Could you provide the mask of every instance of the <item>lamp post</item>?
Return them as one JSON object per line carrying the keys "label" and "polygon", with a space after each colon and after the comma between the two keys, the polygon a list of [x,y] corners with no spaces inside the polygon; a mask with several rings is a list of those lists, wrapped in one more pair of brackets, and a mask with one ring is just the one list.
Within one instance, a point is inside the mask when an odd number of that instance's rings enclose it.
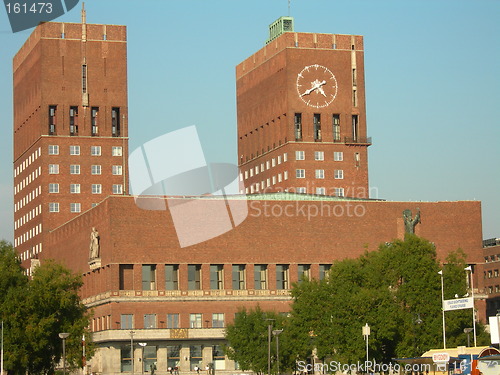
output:
{"label": "lamp post", "polygon": [[66,357],[65,340],[69,337],[69,333],[59,333],[59,337],[62,339],[63,351],[63,374],[65,375],[66,373]]}
{"label": "lamp post", "polygon": [[[271,339],[272,327],[272,323],[269,323],[268,326],[268,375],[272,374],[271,373]],[[276,319],[267,318],[266,321],[273,321]]]}
{"label": "lamp post", "polygon": [[132,330],[130,331],[131,339],[131,374],[134,375],[134,347],[133,336],[135,332]]}
{"label": "lamp post", "polygon": [[472,268],[470,265],[463,270],[470,271],[471,290],[471,294],[473,305],[472,309],[473,325],[474,343],[474,347],[478,346],[477,345],[476,328],[475,309],[474,296],[474,292],[473,275]]}
{"label": "lamp post", "polygon": [[467,347],[470,347],[470,332],[474,331],[473,330],[473,328],[464,328],[464,333],[468,334],[467,335]]}
{"label": "lamp post", "polygon": [[142,362],[141,369],[141,374],[143,375],[144,373],[144,347],[148,344],[146,343],[140,342],[139,344],[141,347],[141,364]]}
{"label": "lamp post", "polygon": [[417,331],[415,327],[415,324],[417,327],[421,325],[423,321],[422,320],[419,313],[416,314],[416,319],[413,320],[413,326],[412,324],[413,329],[414,349],[415,353],[414,353],[417,357],[419,354],[419,349],[416,342]]}
{"label": "lamp post", "polygon": [[279,375],[279,333],[280,335],[283,331],[283,329],[279,329],[281,330],[273,330],[272,333],[276,338],[276,348],[277,352],[276,356],[277,364],[277,375]]}
{"label": "lamp post", "polygon": [[446,349],[446,339],[445,324],[445,320],[444,301],[444,286],[443,271],[441,270],[437,273],[440,275],[441,279],[441,286],[442,306],[442,312],[443,332],[443,348]]}

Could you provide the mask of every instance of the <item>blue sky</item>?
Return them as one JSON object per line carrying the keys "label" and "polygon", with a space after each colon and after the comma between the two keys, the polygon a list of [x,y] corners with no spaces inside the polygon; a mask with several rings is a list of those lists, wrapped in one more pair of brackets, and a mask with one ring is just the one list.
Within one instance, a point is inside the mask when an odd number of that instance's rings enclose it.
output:
{"label": "blue sky", "polygon": [[[499,69],[500,1],[494,0],[292,0],[291,9],[296,31],[364,35],[368,133],[373,137],[373,144],[369,149],[370,186],[377,189],[378,198],[401,201],[481,200],[483,216],[483,238],[500,237],[500,167],[500,76]],[[254,0],[245,2],[236,0],[87,0],[87,23],[125,24],[128,28],[128,69],[130,150],[165,132],[196,124],[209,162],[236,162],[236,123],[235,66],[264,45],[270,22],[288,13],[287,0]],[[0,12],[0,207],[0,239],[13,240],[12,145],[12,58],[33,30],[12,34],[5,9],[1,7]],[[56,21],[80,22],[79,6]]]}

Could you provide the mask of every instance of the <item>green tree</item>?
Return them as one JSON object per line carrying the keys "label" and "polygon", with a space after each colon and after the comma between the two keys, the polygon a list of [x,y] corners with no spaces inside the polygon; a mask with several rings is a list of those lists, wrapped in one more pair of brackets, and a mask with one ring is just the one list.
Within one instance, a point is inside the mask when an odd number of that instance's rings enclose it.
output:
{"label": "green tree", "polygon": [[81,341],[85,333],[87,338],[87,356],[91,357],[93,348],[87,328],[89,323],[89,313],[81,302],[78,293],[82,283],[81,277],[73,274],[68,270],[52,261],[44,261],[41,266],[35,268],[31,280],[26,277],[11,245],[1,241],[0,246],[0,294],[6,298],[0,298],[0,306],[2,310],[2,317],[5,323],[5,367],[10,374],[50,374],[54,372],[55,365],[60,361],[62,354],[62,341],[57,334],[64,332],[71,333],[66,342],[67,363],[69,367],[81,367],[82,353]]}

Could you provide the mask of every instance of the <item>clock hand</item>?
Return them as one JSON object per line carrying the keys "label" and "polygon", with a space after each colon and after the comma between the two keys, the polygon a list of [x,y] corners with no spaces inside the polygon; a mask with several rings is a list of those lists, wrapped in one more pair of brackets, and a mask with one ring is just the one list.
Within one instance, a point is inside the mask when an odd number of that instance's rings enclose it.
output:
{"label": "clock hand", "polygon": [[326,97],[326,95],[324,91],[320,85],[318,88],[318,90],[322,95]]}

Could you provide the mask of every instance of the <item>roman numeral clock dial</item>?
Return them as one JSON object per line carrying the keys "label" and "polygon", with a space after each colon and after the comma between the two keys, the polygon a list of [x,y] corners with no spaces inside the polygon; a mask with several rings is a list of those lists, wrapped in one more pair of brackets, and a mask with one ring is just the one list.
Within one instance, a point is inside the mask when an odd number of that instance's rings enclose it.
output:
{"label": "roman numeral clock dial", "polygon": [[300,73],[298,74],[296,83],[298,95],[303,102],[309,106],[316,108],[324,108],[331,104],[336,97],[338,89],[337,81],[333,73],[327,68],[321,65],[315,64],[304,67]]}

